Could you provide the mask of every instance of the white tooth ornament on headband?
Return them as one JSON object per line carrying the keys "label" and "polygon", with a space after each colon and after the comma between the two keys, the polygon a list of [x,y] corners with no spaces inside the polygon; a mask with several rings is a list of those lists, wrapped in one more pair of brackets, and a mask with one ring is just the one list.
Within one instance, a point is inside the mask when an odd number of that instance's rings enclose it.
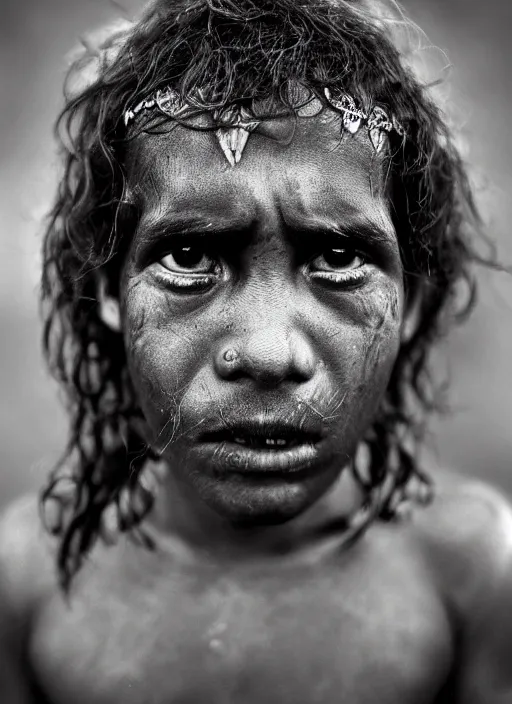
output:
{"label": "white tooth ornament on headband", "polygon": [[250,136],[260,123],[252,117],[245,108],[237,106],[232,106],[219,115],[214,114],[214,119],[227,122],[226,127],[220,127],[215,133],[224,154],[229,163],[233,166],[240,161]]}

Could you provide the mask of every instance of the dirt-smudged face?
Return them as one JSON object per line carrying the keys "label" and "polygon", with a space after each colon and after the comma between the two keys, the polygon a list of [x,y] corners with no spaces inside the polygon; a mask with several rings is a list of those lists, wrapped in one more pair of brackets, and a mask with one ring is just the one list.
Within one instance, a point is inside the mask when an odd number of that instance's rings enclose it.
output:
{"label": "dirt-smudged face", "polygon": [[[128,183],[143,212],[127,257],[121,285],[121,312],[130,372],[150,429],[152,444],[162,452],[176,480],[198,501],[231,520],[278,524],[302,513],[333,485],[372,420],[384,393],[399,348],[404,296],[400,256],[383,182],[383,155],[376,155],[365,131],[340,139],[340,118],[331,112],[298,121],[291,141],[292,123],[263,123],[251,137],[239,164],[230,167],[213,135],[178,126],[166,135],[141,135],[130,149]],[[301,466],[272,464],[273,449],[265,450],[265,473],[247,464],[247,447],[233,442],[204,442],[206,433],[248,420],[260,421],[270,418],[291,422],[315,433],[314,451]]]}

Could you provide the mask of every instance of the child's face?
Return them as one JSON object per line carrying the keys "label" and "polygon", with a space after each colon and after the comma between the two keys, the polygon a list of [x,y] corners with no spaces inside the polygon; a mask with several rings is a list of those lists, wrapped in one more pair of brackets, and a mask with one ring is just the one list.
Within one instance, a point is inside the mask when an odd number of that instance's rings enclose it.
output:
{"label": "child's face", "polygon": [[[268,135],[252,134],[240,164],[230,167],[213,134],[177,127],[167,135],[138,137],[130,153],[128,183],[142,202],[142,216],[127,257],[121,287],[121,310],[129,367],[155,446],[161,450],[177,480],[193,495],[229,519],[267,523],[284,521],[301,513],[326,491],[344,468],[374,416],[387,385],[400,343],[404,295],[400,257],[383,182],[383,156],[377,156],[364,129],[355,137],[340,138],[340,119],[331,112],[298,122],[291,142],[268,137],[291,137],[291,123],[270,123],[260,128]],[[285,470],[266,449],[265,472],[243,462],[248,449],[234,442],[204,442],[203,433],[243,422],[270,418],[312,426],[321,436],[302,471],[294,465]],[[239,355],[230,363],[230,349]]]}

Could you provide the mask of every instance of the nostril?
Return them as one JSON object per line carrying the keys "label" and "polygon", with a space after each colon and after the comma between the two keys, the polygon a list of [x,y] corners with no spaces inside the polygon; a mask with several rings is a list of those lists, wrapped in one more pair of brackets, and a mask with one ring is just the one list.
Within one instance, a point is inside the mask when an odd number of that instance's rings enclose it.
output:
{"label": "nostril", "polygon": [[312,378],[315,368],[315,355],[307,339],[298,332],[290,332],[289,327],[264,326],[253,331],[245,338],[224,346],[215,354],[215,366],[217,372],[222,379],[236,380],[244,377],[252,379],[264,387],[275,386],[285,381],[301,383]]}

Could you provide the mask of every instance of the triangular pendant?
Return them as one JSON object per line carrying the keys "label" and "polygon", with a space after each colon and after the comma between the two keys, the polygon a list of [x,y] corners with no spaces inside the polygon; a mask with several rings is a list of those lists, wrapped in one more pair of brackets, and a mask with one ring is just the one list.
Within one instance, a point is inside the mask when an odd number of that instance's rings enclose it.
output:
{"label": "triangular pendant", "polygon": [[[259,122],[251,119],[243,109],[236,107],[225,112],[226,121],[230,123],[229,126],[219,128],[214,132],[217,139],[228,162],[233,166],[241,161],[241,159],[251,133],[255,130]],[[236,110],[236,118],[233,122],[233,111]],[[248,116],[250,119],[243,119]]]}
{"label": "triangular pendant", "polygon": [[234,128],[224,128],[218,129],[215,133],[223,152],[231,166],[240,162],[242,156],[250,135],[250,131],[240,127]]}

